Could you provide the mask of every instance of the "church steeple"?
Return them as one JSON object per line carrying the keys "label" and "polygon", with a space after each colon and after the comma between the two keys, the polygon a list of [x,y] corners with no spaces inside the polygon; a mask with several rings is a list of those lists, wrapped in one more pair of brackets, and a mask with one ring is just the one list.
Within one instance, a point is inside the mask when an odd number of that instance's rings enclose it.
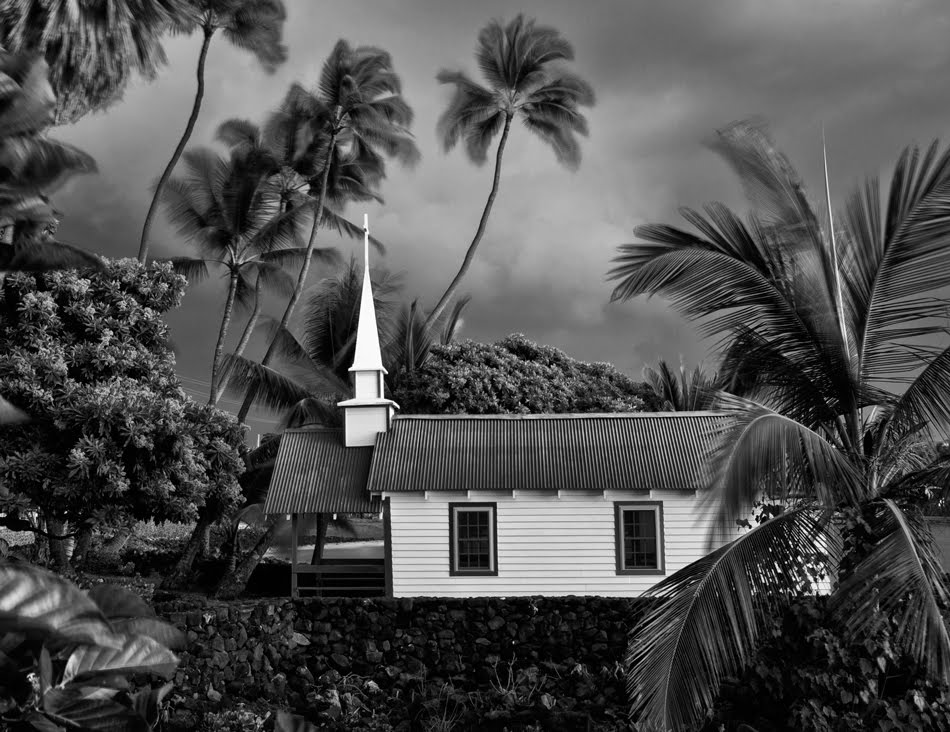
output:
{"label": "church steeple", "polygon": [[376,434],[388,430],[396,404],[384,396],[384,377],[387,372],[383,365],[377,325],[368,258],[369,252],[368,215],[364,215],[364,267],[359,315],[353,364],[349,370],[353,375],[354,398],[340,402],[338,406],[344,409],[346,447],[374,446]]}
{"label": "church steeple", "polygon": [[[379,372],[381,376],[387,373],[383,365],[375,311],[375,306],[368,260],[369,252],[368,215],[364,215],[364,267],[357,333],[353,365],[348,369],[356,375],[360,373]],[[357,397],[360,396],[360,380],[356,379]],[[382,397],[381,389],[374,397]]]}

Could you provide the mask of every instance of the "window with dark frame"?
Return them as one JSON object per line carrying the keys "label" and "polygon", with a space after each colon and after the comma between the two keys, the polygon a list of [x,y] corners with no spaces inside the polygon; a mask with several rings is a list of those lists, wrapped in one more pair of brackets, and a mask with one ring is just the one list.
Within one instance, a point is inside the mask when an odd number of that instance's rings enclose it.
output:
{"label": "window with dark frame", "polygon": [[664,574],[662,504],[658,502],[615,503],[615,526],[617,546],[617,574]]}
{"label": "window with dark frame", "polygon": [[496,504],[485,504],[462,503],[449,505],[450,533],[450,575],[497,575],[497,529],[495,521]]}

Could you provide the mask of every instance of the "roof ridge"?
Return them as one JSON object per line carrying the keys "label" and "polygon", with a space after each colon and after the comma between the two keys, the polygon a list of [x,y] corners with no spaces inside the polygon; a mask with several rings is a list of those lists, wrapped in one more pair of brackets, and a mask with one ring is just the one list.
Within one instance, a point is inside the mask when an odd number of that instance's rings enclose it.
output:
{"label": "roof ridge", "polygon": [[394,419],[399,421],[414,420],[449,421],[454,420],[542,420],[595,419],[629,419],[658,418],[665,419],[678,418],[721,417],[728,416],[727,412],[705,411],[670,411],[666,412],[617,412],[595,413],[560,413],[528,414],[514,413],[492,414],[401,414],[395,415]]}
{"label": "roof ridge", "polygon": [[300,427],[290,428],[285,429],[282,433],[275,433],[279,436],[283,434],[307,432],[319,432],[340,433],[344,432],[343,428],[333,427],[329,427],[322,425],[305,425]]}

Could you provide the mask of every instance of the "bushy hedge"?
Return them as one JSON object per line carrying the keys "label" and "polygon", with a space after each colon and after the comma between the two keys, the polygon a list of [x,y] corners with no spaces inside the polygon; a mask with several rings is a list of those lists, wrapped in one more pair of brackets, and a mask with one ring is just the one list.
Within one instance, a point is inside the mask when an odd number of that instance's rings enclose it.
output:
{"label": "bushy hedge", "polygon": [[795,729],[843,732],[907,730],[950,730],[950,688],[926,680],[910,662],[896,653],[891,643],[893,624],[885,622],[876,634],[857,644],[845,643],[829,621],[825,612],[826,598],[808,598],[793,604],[783,616],[774,619],[760,651],[743,676],[725,685],[711,721],[704,727],[704,732],[739,730],[746,723],[761,732]]}

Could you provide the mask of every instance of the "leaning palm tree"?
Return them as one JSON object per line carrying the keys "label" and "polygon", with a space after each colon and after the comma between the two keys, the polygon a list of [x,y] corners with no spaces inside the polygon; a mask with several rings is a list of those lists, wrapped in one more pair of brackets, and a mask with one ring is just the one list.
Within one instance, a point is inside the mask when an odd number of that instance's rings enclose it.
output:
{"label": "leaning palm tree", "polygon": [[572,171],[580,165],[581,152],[577,135],[587,135],[587,122],[579,107],[594,105],[594,94],[590,85],[564,65],[574,57],[573,48],[556,29],[536,25],[534,21],[519,15],[506,25],[492,20],[479,34],[475,58],[487,82],[486,87],[459,71],[440,71],[437,78],[440,83],[454,85],[454,93],[448,108],[438,122],[438,134],[447,153],[463,138],[469,159],[477,165],[484,165],[491,142],[500,133],[495,159],[492,186],[474,235],[457,273],[427,318],[427,326],[438,319],[457,290],[471,263],[484,234],[499,187],[503,155],[513,120],[520,118],[525,127],[552,148],[558,161]]}
{"label": "leaning palm tree", "polygon": [[280,42],[286,13],[282,0],[194,0],[190,17],[185,25],[189,29],[200,28],[203,36],[197,64],[197,89],[191,112],[182,135],[156,186],[143,226],[138,257],[143,264],[147,258],[151,228],[166,186],[190,138],[199,114],[204,93],[206,59],[213,36],[219,30],[233,45],[253,53],[266,72],[272,72],[286,60],[286,47]]}
{"label": "leaning palm tree", "polygon": [[151,81],[166,61],[161,39],[167,32],[176,30],[188,22],[190,4],[185,0],[113,0],[109,2],[69,2],[65,0],[8,0],[0,9],[0,46],[10,51],[42,55],[50,67],[50,80],[57,99],[53,116],[54,124],[72,123],[90,111],[101,111],[120,98],[134,72]]}
{"label": "leaning palm tree", "polygon": [[[950,352],[942,319],[948,305],[938,295],[950,282],[950,151],[905,149],[897,162],[885,200],[874,178],[849,197],[838,227],[816,213],[794,169],[759,126],[740,122],[719,133],[717,147],[741,177],[754,208],[746,221],[719,203],[682,213],[693,229],[651,224],[636,229],[641,242],[622,245],[610,277],[619,280],[612,298],[623,301],[638,295],[661,295],[718,340],[728,356],[725,370],[743,372],[748,392],[744,399],[721,392],[715,408],[728,413],[709,461],[710,497],[722,527],[748,515],[753,502],[764,495],[787,506],[785,511],[659,583],[649,594],[661,599],[638,626],[630,642],[628,681],[635,714],[663,729],[690,730],[714,700],[720,683],[751,660],[765,619],[809,585],[811,563],[835,580],[830,604],[843,632],[856,639],[890,617],[897,619],[896,644],[934,678],[950,680],[950,639],[941,611],[950,599],[915,497],[947,472],[947,459],[932,463],[918,446],[950,428]],[[865,527],[864,542],[849,542],[848,523]]]}
{"label": "leaning palm tree", "polygon": [[707,374],[699,364],[691,371],[681,364],[678,370],[674,370],[666,361],[661,359],[656,368],[646,367],[642,370],[645,383],[655,392],[661,411],[701,411],[709,409],[718,390],[718,378],[716,374]]}
{"label": "leaning palm tree", "polygon": [[[209,264],[223,266],[228,278],[228,288],[212,365],[210,403],[216,402],[225,343],[235,302],[246,304],[258,296],[260,287],[283,285],[286,273],[283,268],[299,263],[305,253],[304,248],[295,246],[308,213],[307,206],[288,206],[294,202],[293,193],[289,195],[280,176],[238,151],[225,159],[205,147],[185,153],[186,177],[170,179],[165,191],[170,217],[178,226],[179,232],[198,248],[203,257],[176,257],[171,260],[177,269],[194,282],[207,276]],[[314,250],[312,255],[331,263],[338,256],[335,250]]]}
{"label": "leaning palm tree", "polygon": [[[359,171],[370,171],[356,177],[374,191],[385,175],[384,157],[388,157],[406,165],[413,165],[420,156],[408,130],[412,120],[412,110],[401,95],[401,82],[394,70],[389,53],[373,47],[352,47],[341,38],[322,67],[316,93],[308,94],[297,87],[295,104],[309,115],[315,147],[324,151],[317,174],[312,179],[311,195],[314,199],[315,216],[307,246],[310,251],[316,246],[318,226],[332,191],[343,191],[342,201],[353,199],[345,185],[350,183],[350,175],[341,175],[348,165]],[[301,266],[294,291],[279,322],[277,332],[287,328],[305,288],[309,270],[309,256]],[[256,397],[256,390],[252,390],[246,395],[237,418],[244,421]],[[276,342],[271,341],[261,361],[268,367],[276,355]]]}
{"label": "leaning palm tree", "polygon": [[[217,137],[230,148],[232,155],[240,155],[248,169],[266,171],[277,185],[281,195],[279,213],[296,208],[310,210],[308,194],[313,185],[310,179],[314,176],[315,158],[320,157],[320,143],[313,139],[308,122],[294,102],[293,87],[284,105],[261,127],[247,120],[229,119],[218,128]],[[356,237],[364,232],[339,214],[346,200],[379,200],[372,188],[375,179],[371,167],[341,161],[337,168],[340,172],[333,180],[322,215],[321,226],[335,230],[338,235]],[[258,269],[253,287],[251,312],[234,352],[235,356],[241,357],[260,319],[264,288],[278,286],[277,292],[288,299],[292,296],[295,284],[288,274],[281,270],[279,279],[268,278]],[[230,362],[224,365],[213,399],[215,403],[221,398],[229,380]],[[373,244],[382,251],[382,243],[371,237]],[[252,291],[250,286],[241,290],[246,293]],[[314,248],[312,256],[321,251]]]}

